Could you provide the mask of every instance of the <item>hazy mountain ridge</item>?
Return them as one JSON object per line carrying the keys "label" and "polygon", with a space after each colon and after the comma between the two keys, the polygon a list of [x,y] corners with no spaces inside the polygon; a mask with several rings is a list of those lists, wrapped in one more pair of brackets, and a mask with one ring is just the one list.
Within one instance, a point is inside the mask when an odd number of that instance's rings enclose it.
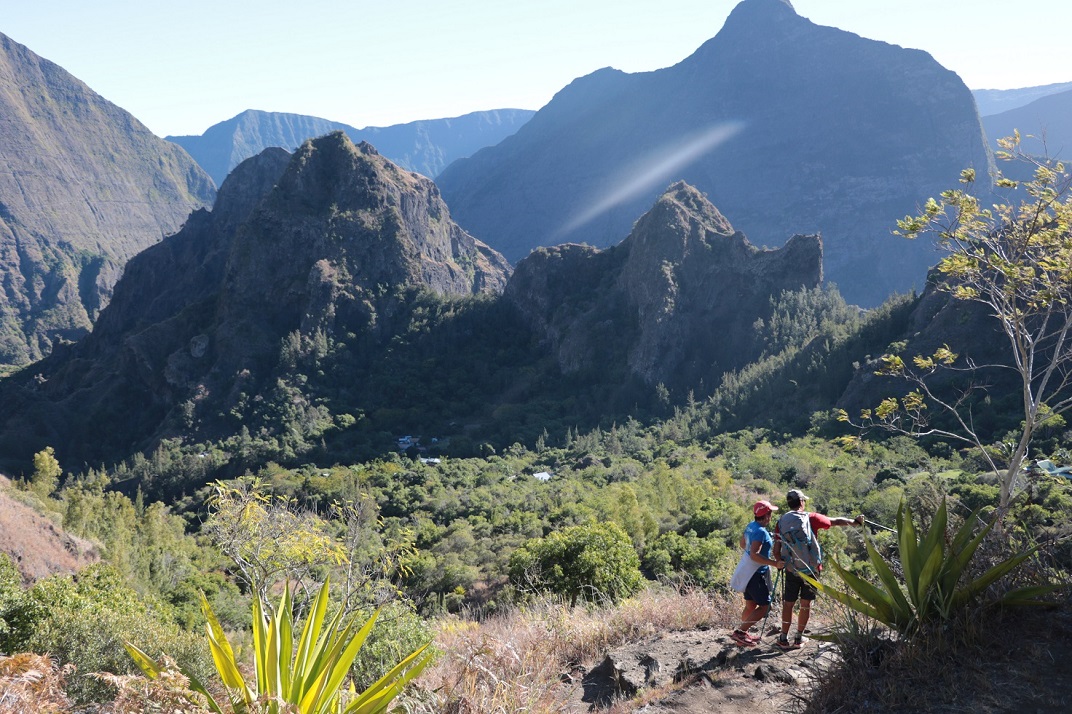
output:
{"label": "hazy mountain ridge", "polygon": [[0,364],[21,364],[45,355],[57,339],[74,339],[89,331],[92,320],[108,302],[125,260],[179,228],[192,209],[209,204],[216,192],[211,180],[183,150],[156,137],[130,114],[100,97],[68,72],[0,34],[0,162],[5,168],[0,178]]}
{"label": "hazy mountain ridge", "polygon": [[433,178],[454,160],[470,155],[482,147],[495,144],[513,132],[533,115],[533,111],[516,108],[474,112],[458,117],[417,121],[384,127],[368,127],[361,129],[342,123],[305,115],[248,110],[230,119],[214,125],[199,136],[167,136],[167,140],[182,145],[219,185],[236,165],[266,148],[277,147],[293,150],[307,139],[342,130],[356,143],[367,141],[376,146],[380,152],[402,167]]}
{"label": "hazy mountain ridge", "polygon": [[607,68],[572,82],[513,136],[447,168],[437,179],[459,223],[517,261],[535,246],[571,242],[610,246],[627,234],[632,221],[665,185],[680,178],[702,191],[747,235],[762,235],[777,243],[798,232],[823,234],[827,275],[851,301],[872,306],[894,291],[921,285],[935,254],[923,243],[904,243],[889,237],[896,220],[950,184],[964,167],[991,165],[971,93],[955,74],[941,67],[926,52],[908,50],[809,22],[781,0],[745,0],[735,8],[718,34],[689,57],[671,68],[631,76]]}
{"label": "hazy mountain ridge", "polygon": [[1072,82],[1065,82],[1052,84],[1002,90],[998,89],[973,89],[972,93],[975,98],[981,116],[986,117],[1006,112],[1024,106],[1049,95],[1072,90]]}
{"label": "hazy mountain ridge", "polygon": [[[1068,161],[1072,156],[1072,89],[1043,96],[1025,105],[999,113],[983,117],[983,123],[990,143],[995,146],[998,139],[1013,135],[1014,131],[1019,131],[1023,138],[1022,147],[1024,151],[1039,156],[1048,156]],[[998,169],[1005,169],[1005,162],[998,162]]]}

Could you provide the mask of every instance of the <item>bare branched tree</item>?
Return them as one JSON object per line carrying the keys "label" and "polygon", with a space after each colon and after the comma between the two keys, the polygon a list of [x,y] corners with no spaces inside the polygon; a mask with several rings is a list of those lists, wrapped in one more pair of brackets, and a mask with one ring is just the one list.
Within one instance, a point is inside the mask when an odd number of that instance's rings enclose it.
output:
{"label": "bare branched tree", "polygon": [[[996,366],[1016,372],[1021,389],[1023,420],[1019,436],[1009,444],[998,444],[1003,463],[999,465],[976,427],[971,413],[972,395],[983,386],[976,382],[955,394],[943,396],[930,379],[939,371],[951,369],[978,370],[980,365],[958,363],[958,356],[946,346],[931,355],[916,355],[908,365],[900,355],[884,355],[878,374],[902,377],[911,383],[914,389],[901,399],[887,398],[874,409],[864,409],[858,422],[842,411],[838,417],[862,428],[876,426],[915,436],[939,435],[973,445],[983,454],[1000,481],[1000,509],[1006,510],[1019,491],[1019,480],[1033,436],[1039,426],[1072,408],[1072,177],[1062,162],[1028,155],[1021,149],[1020,134],[999,141],[998,159],[1027,163],[1033,170],[1033,179],[1020,184],[998,173],[994,185],[1014,192],[1017,200],[985,208],[971,192],[977,178],[972,168],[961,172],[962,188],[942,192],[940,200],[930,199],[921,214],[898,221],[899,234],[911,239],[932,232],[946,254],[937,267],[943,277],[938,287],[958,300],[981,304],[997,322],[1008,341],[1008,361]],[[955,428],[939,428],[926,414],[934,406],[951,416]]]}

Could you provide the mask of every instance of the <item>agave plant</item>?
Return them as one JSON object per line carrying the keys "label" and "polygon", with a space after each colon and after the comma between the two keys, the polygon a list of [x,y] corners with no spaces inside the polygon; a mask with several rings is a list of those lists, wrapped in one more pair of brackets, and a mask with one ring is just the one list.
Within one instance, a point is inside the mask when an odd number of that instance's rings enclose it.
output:
{"label": "agave plant", "polygon": [[[1016,568],[1034,553],[1034,548],[1020,552],[996,564],[977,577],[967,580],[968,567],[980,545],[995,523],[994,519],[973,535],[973,527],[980,519],[978,510],[967,519],[948,542],[946,536],[948,517],[945,501],[941,504],[927,532],[920,538],[915,527],[911,510],[902,500],[897,513],[898,544],[904,580],[902,584],[868,537],[866,543],[868,555],[879,582],[875,584],[845,569],[832,559],[831,564],[852,594],[844,592],[806,576],[802,576],[819,590],[856,611],[880,622],[903,635],[910,635],[929,624],[949,620],[980,596],[992,584]],[[1055,590],[1049,586],[1035,586],[1012,590],[997,601],[1002,604],[1041,604],[1039,598]]]}
{"label": "agave plant", "polygon": [[[253,648],[256,680],[251,683],[246,681],[233,650],[203,593],[200,601],[207,621],[207,638],[215,666],[227,694],[229,709],[224,709],[203,684],[190,676],[191,689],[206,698],[209,709],[218,714],[264,712],[268,714],[376,714],[384,712],[405,684],[418,675],[429,662],[432,654],[426,645],[416,650],[366,690],[344,699],[343,690],[349,670],[376,621],[378,610],[361,626],[340,611],[325,626],[328,604],[328,585],[326,581],[317,595],[296,645],[293,636],[292,602],[289,586],[285,589],[277,607],[266,612],[256,597],[253,606]],[[146,676],[154,680],[163,670],[162,665],[128,642],[125,647]]]}

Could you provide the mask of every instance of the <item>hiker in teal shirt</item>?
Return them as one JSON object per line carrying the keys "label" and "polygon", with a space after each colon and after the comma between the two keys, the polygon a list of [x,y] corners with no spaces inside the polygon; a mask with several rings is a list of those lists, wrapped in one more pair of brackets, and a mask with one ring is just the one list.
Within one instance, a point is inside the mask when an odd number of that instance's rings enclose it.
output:
{"label": "hiker in teal shirt", "polygon": [[754,520],[746,526],[740,542],[745,552],[730,584],[735,588],[743,591],[745,602],[740,626],[731,634],[731,639],[738,644],[747,647],[757,645],[763,634],[753,635],[747,632],[766,615],[771,606],[772,594],[770,567],[784,568],[782,561],[770,558],[774,540],[768,528],[773,512],[778,509],[768,501],[758,501],[753,506]]}

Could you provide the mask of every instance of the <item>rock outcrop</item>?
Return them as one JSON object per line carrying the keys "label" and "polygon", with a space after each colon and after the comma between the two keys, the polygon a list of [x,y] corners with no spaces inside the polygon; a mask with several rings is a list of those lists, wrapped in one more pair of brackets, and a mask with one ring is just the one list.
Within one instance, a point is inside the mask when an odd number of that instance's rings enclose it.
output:
{"label": "rock outcrop", "polygon": [[[643,691],[678,683],[693,683],[692,687],[676,691],[665,704],[673,705],[672,711],[728,711],[730,703],[751,697],[754,690],[766,689],[765,695],[756,699],[772,697],[782,687],[801,689],[814,685],[839,658],[836,649],[828,645],[823,649],[815,640],[808,640],[802,649],[788,654],[774,648],[775,634],[767,635],[766,641],[757,648],[743,648],[733,643],[727,635],[714,629],[674,631],[651,636],[610,649],[601,664],[583,675],[584,702],[605,705],[623,696],[632,697]],[[703,693],[711,687],[721,690],[722,698]],[[691,690],[693,695],[682,694]]]}
{"label": "rock outcrop", "polygon": [[158,138],[132,116],[99,96],[77,78],[7,37],[0,34],[0,194],[0,366],[23,364],[47,354],[57,340],[73,340],[85,334],[109,298],[128,258],[177,230],[193,209],[211,204],[216,191],[213,182],[181,148]]}
{"label": "rock outcrop", "polygon": [[671,387],[713,388],[724,372],[741,367],[755,359],[763,347],[754,339],[754,322],[769,317],[771,299],[784,291],[817,286],[822,282],[822,243],[818,236],[793,236],[782,249],[764,250],[751,245],[698,190],[681,182],[671,186],[620,245],[602,251],[587,246],[569,245],[538,249],[519,263],[505,294],[553,349],[563,372],[603,368],[624,361],[630,373],[651,386],[661,383]]}
{"label": "rock outcrop", "polygon": [[734,9],[717,35],[676,66],[633,75],[607,68],[573,81],[511,137],[447,168],[437,180],[457,222],[516,262],[536,247],[573,242],[605,247],[619,242],[664,186],[681,178],[705,193],[744,232],[778,245],[796,233],[822,233],[825,247],[825,274],[851,302],[873,307],[891,293],[921,286],[936,256],[926,241],[909,242],[890,237],[897,220],[957,181],[961,169],[975,165],[984,176],[990,160],[972,94],[960,79],[923,51],[906,49],[815,24],[797,14],[787,0],[744,0]]}

